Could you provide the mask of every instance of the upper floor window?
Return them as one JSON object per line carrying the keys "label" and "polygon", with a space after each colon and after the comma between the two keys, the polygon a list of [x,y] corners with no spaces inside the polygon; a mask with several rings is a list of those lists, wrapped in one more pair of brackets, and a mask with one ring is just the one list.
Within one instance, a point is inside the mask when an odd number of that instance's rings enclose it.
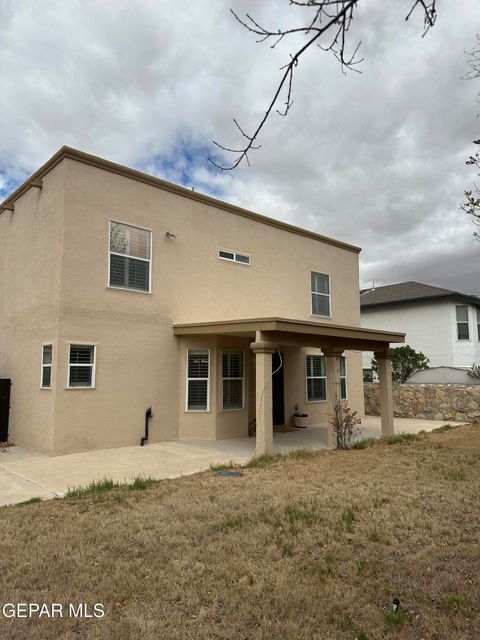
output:
{"label": "upper floor window", "polygon": [[235,251],[220,249],[218,252],[218,257],[221,259],[237,262],[243,264],[250,265],[251,261],[251,257],[245,254],[242,254]]}
{"label": "upper floor window", "polygon": [[326,401],[326,372],[325,357],[322,355],[306,355],[306,371],[307,393],[307,399],[309,402]]}
{"label": "upper floor window", "polygon": [[41,377],[41,388],[51,389],[52,372],[53,344],[49,344],[47,345],[43,345],[42,350]]}
{"label": "upper floor window", "polygon": [[242,409],[244,405],[244,351],[224,350],[222,356],[223,399],[223,410],[238,409]]}
{"label": "upper floor window", "polygon": [[457,337],[458,340],[469,340],[469,328],[468,305],[457,305],[456,308]]}
{"label": "upper floor window", "polygon": [[109,286],[114,287],[149,292],[151,277],[151,232],[143,229],[116,222],[110,220],[109,269]]}
{"label": "upper floor window", "polygon": [[480,340],[480,309],[478,306],[476,309],[477,324],[477,328],[478,340]]}
{"label": "upper floor window", "polygon": [[311,272],[311,295],[312,315],[325,316],[330,317],[330,276],[325,274],[316,272]]}

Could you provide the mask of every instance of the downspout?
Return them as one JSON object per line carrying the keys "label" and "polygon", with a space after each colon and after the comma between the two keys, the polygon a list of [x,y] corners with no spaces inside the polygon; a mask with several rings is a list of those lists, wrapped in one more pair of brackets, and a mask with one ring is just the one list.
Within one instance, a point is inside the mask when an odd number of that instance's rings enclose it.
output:
{"label": "downspout", "polygon": [[149,436],[149,419],[153,417],[152,409],[151,406],[146,410],[145,415],[145,433],[140,442],[140,446],[144,446],[145,442],[148,440]]}

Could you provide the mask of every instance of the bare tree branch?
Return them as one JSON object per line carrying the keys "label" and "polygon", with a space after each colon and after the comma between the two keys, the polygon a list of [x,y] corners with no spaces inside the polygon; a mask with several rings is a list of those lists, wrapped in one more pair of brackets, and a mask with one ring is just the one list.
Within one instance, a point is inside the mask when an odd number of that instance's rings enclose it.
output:
{"label": "bare tree branch", "polygon": [[[480,188],[474,181],[473,188],[464,192],[465,200],[461,205],[461,209],[468,215],[472,216],[472,221],[475,225],[480,227]],[[466,52],[470,59],[468,62],[470,69],[462,78],[468,80],[480,78],[480,34],[477,34],[477,44],[472,50]],[[480,170],[480,139],[472,141],[477,147],[476,155],[471,155],[466,162],[467,165],[473,165],[478,170]],[[474,230],[473,235],[480,243],[480,232]],[[477,101],[479,101],[480,91],[477,94]]]}
{"label": "bare tree branch", "polygon": [[410,11],[404,20],[408,21],[408,20],[418,5],[422,7],[424,11],[424,23],[425,29],[422,35],[423,38],[430,28],[434,26],[436,19],[436,0],[427,3],[423,0],[416,0]]}
{"label": "bare tree branch", "polygon": [[[461,208],[466,214],[471,216],[474,224],[480,227],[480,189],[475,182],[472,190],[465,191],[465,201],[461,206]],[[469,157],[465,164],[474,166],[480,171],[480,149],[474,155]],[[474,230],[473,235],[480,243],[480,233]],[[480,139],[472,141],[479,148],[480,146]]]}
{"label": "bare tree branch", "polygon": [[480,34],[476,34],[477,41],[477,45],[470,51],[465,51],[470,58],[468,64],[470,68],[469,72],[463,76],[463,79],[475,79],[480,77]]}
{"label": "bare tree branch", "polygon": [[[289,0],[290,5],[314,10],[313,14],[303,26],[272,30],[262,26],[248,12],[243,19],[230,9],[236,21],[249,31],[258,37],[256,43],[270,42],[270,48],[275,48],[285,37],[301,34],[305,35],[309,40],[294,53],[290,55],[290,61],[279,69],[284,72],[264,115],[252,135],[247,134],[234,118],[234,123],[247,143],[239,149],[228,147],[215,141],[212,142],[221,150],[237,154],[231,165],[223,166],[210,158],[209,161],[222,171],[234,170],[244,160],[249,164],[249,152],[260,148],[261,144],[256,144],[257,139],[273,110],[281,116],[286,116],[293,104],[292,93],[294,71],[297,67],[301,56],[313,45],[317,45],[322,51],[331,52],[340,64],[341,72],[353,71],[360,72],[355,67],[364,60],[357,57],[361,42],[354,47],[351,54],[347,52],[347,35],[353,19],[354,11],[360,0]],[[408,20],[418,5],[423,9],[425,29],[422,38],[434,24],[436,19],[436,1],[416,0],[405,19]],[[283,92],[286,94],[283,109],[275,108]],[[331,40],[325,44],[320,43],[321,36],[331,33]]]}

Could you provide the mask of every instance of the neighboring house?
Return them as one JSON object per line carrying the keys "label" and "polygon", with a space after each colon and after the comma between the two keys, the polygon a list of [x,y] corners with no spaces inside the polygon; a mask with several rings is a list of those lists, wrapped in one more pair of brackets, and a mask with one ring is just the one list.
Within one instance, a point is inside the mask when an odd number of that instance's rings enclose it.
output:
{"label": "neighboring house", "polygon": [[[474,362],[480,363],[480,298],[475,296],[416,282],[404,282],[402,283],[361,290],[360,298],[362,325],[370,327],[380,327],[395,331],[400,329],[406,333],[406,343],[429,358],[431,367],[454,367],[469,369]],[[371,367],[372,353],[363,353],[363,368],[367,370]]]}
{"label": "neighboring house", "polygon": [[440,366],[418,371],[411,376],[407,381],[407,383],[441,384],[458,384],[473,385],[480,384],[480,378],[470,376],[467,369],[456,367],[448,367]]}
{"label": "neighboring house", "polygon": [[[358,248],[269,218],[65,146],[0,205],[0,377],[12,379],[10,435],[14,442],[51,454],[139,444],[151,406],[149,442],[196,438],[207,439],[247,436],[250,423],[256,418],[257,453],[271,450],[273,424],[290,424],[296,405],[309,415],[310,424],[328,423],[335,398],[346,398],[355,411],[364,413],[360,349],[372,348],[381,355],[384,396],[383,426],[385,434],[393,430],[388,351],[390,342],[403,342],[403,334],[359,328]],[[272,379],[272,367],[279,370]]]}

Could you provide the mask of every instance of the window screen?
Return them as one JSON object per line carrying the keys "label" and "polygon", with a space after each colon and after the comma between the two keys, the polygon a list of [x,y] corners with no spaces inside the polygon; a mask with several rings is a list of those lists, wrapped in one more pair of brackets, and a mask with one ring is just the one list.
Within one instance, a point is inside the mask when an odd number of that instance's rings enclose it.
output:
{"label": "window screen", "polygon": [[208,411],[209,375],[209,350],[188,350],[187,361],[187,410],[192,411]]}
{"label": "window screen", "polygon": [[75,388],[80,387],[89,388],[94,386],[95,346],[75,345],[71,344],[69,352],[69,388]]}
{"label": "window screen", "polygon": [[248,265],[252,262],[250,256],[233,251],[220,249],[218,252],[218,257],[225,260],[228,260]]}
{"label": "window screen", "polygon": [[325,357],[320,355],[306,355],[306,362],[307,394],[307,400],[311,402],[326,400],[326,378]]}
{"label": "window screen", "polygon": [[312,315],[330,316],[330,280],[328,275],[311,271],[311,293]]}
{"label": "window screen", "polygon": [[457,332],[457,336],[458,340],[469,340],[469,333],[468,310],[468,305],[457,305],[456,308]]}
{"label": "window screen", "polygon": [[341,400],[347,400],[347,366],[346,359],[343,355],[340,358],[340,396]]}
{"label": "window screen", "polygon": [[223,352],[222,359],[223,391],[223,409],[243,409],[244,387],[244,355],[243,351],[237,351],[229,350]]}
{"label": "window screen", "polygon": [[150,252],[151,232],[127,225],[111,221],[110,226],[110,265],[109,286],[144,291],[150,291],[150,279],[151,257]]}
{"label": "window screen", "polygon": [[53,355],[53,345],[43,345],[42,350],[41,382],[41,388],[51,388],[52,369]]}

